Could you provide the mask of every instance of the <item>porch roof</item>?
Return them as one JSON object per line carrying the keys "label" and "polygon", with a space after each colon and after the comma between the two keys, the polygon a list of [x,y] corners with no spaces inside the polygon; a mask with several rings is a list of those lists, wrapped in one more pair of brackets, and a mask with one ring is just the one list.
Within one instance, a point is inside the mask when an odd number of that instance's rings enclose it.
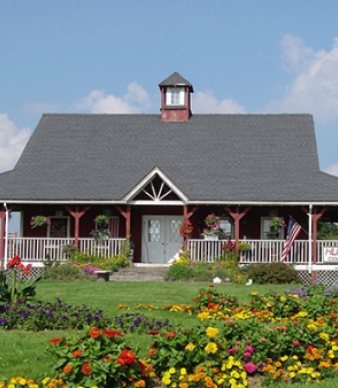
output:
{"label": "porch roof", "polygon": [[216,114],[194,115],[186,122],[161,122],[159,114],[44,114],[13,171],[0,174],[0,202],[12,202],[51,201],[68,203],[77,202],[122,202],[123,197],[141,182],[148,173],[157,167],[181,190],[191,203],[204,202],[235,203],[338,203],[338,178],[325,173],[319,169],[313,118],[307,114],[236,114],[226,115]]}

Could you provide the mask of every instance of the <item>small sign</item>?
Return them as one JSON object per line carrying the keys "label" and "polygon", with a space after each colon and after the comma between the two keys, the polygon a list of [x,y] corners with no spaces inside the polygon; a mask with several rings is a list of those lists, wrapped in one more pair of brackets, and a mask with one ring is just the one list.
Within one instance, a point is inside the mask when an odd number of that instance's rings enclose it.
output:
{"label": "small sign", "polygon": [[324,245],[323,250],[323,262],[326,263],[338,263],[338,247],[325,247]]}

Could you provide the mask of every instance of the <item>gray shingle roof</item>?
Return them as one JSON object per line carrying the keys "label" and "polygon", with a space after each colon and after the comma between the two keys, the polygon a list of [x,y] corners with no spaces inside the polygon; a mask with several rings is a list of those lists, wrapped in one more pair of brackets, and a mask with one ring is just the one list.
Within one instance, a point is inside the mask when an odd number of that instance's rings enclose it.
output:
{"label": "gray shingle roof", "polygon": [[88,201],[119,201],[143,179],[156,165],[192,201],[251,202],[338,202],[338,178],[319,171],[313,119],[311,115],[295,114],[195,115],[187,122],[160,122],[160,115],[137,114],[127,115],[45,114],[41,119],[14,170],[0,174],[0,201],[23,200]]}
{"label": "gray shingle roof", "polygon": [[159,84],[160,88],[162,86],[188,86],[191,88],[191,92],[193,92],[193,88],[192,84],[177,72],[174,72],[168,77]]}

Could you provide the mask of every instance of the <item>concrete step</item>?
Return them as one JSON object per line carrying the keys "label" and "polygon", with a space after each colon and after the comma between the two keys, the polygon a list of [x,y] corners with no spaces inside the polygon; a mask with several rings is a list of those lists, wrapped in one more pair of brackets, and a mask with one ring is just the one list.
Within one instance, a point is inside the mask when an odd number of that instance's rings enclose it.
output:
{"label": "concrete step", "polygon": [[164,281],[164,274],[168,271],[169,265],[147,264],[135,264],[131,267],[122,268],[118,271],[111,274],[109,278],[110,281]]}

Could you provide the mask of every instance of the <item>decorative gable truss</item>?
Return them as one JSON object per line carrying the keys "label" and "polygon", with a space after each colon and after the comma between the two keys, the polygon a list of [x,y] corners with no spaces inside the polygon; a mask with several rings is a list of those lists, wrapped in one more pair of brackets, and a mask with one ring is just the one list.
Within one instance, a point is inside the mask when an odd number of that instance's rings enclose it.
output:
{"label": "decorative gable truss", "polygon": [[182,205],[187,202],[188,198],[158,167],[155,167],[147,176],[124,197],[124,201],[130,204],[135,204],[152,205],[156,204],[163,205]]}

